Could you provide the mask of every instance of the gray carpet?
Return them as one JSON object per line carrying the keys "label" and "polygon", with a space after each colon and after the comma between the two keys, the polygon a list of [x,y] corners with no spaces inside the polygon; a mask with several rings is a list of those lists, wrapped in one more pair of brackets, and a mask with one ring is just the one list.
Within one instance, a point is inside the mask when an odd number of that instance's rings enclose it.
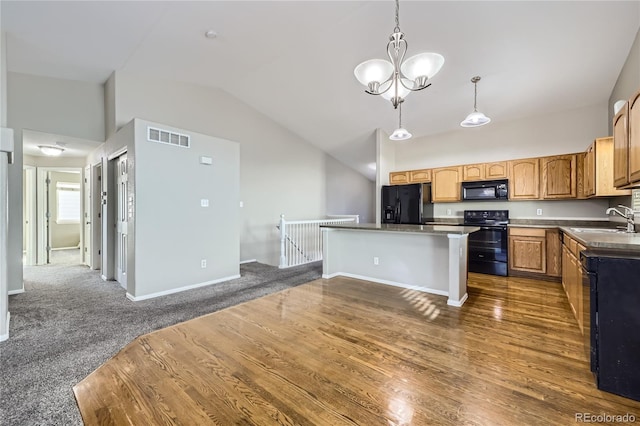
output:
{"label": "gray carpet", "polygon": [[52,265],[25,268],[25,293],[9,297],[11,319],[9,340],[0,344],[0,425],[72,425],[83,424],[71,388],[110,358],[134,338],[143,334],[316,279],[321,276],[321,263],[316,263],[283,270],[259,263],[241,264],[241,278],[207,287],[140,302],[131,302],[125,298],[125,291],[117,282],[103,282],[96,271],[91,271],[85,266],[61,263]]}

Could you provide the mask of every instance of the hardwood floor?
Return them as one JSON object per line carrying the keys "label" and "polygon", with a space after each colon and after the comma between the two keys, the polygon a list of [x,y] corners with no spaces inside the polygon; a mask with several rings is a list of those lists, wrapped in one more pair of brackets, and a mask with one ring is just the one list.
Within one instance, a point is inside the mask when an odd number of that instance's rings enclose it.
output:
{"label": "hardwood floor", "polygon": [[574,425],[576,413],[622,415],[629,413],[640,419],[640,403],[596,389],[583,348],[580,332],[560,284],[524,279],[470,274],[469,299],[461,309],[447,306],[445,297],[346,278],[319,280],[139,337],[105,364],[73,388],[85,424],[140,424],[369,425]]}

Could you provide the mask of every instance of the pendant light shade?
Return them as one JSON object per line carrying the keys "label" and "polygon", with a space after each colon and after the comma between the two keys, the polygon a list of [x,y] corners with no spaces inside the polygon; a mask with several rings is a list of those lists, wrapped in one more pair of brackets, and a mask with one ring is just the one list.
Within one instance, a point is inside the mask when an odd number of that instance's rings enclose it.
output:
{"label": "pendant light shade", "polygon": [[410,139],[412,136],[412,134],[402,127],[402,103],[400,103],[398,108],[399,112],[399,125],[397,129],[393,131],[393,132],[389,137],[390,140],[397,141]]}
{"label": "pendant light shade", "polygon": [[396,129],[389,137],[390,141],[391,140],[397,141],[410,139],[413,135],[405,129],[400,127],[400,128]]}
{"label": "pendant light shade", "polygon": [[476,76],[471,79],[472,84],[474,82],[474,111],[467,116],[460,124],[463,127],[478,127],[489,123],[492,120],[477,110],[477,83],[482,77]]}

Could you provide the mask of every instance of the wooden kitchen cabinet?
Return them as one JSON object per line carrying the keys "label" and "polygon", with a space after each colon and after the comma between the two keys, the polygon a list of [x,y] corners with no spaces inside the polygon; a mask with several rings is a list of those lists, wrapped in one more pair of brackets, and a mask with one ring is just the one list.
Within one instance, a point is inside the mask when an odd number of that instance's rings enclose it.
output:
{"label": "wooden kitchen cabinet", "polygon": [[499,162],[473,164],[463,165],[463,173],[462,180],[465,181],[492,180],[497,179],[505,179],[507,176],[507,161],[503,161]]}
{"label": "wooden kitchen cabinet", "polygon": [[402,172],[391,172],[389,175],[389,180],[390,184],[405,184],[409,183],[409,173],[408,171],[404,171]]}
{"label": "wooden kitchen cabinet", "polygon": [[590,146],[585,153],[584,168],[584,194],[586,197],[621,196],[630,195],[631,190],[620,190],[615,188],[614,183],[614,144],[613,137],[597,138]]}
{"label": "wooden kitchen cabinet", "polygon": [[568,299],[570,306],[579,326],[581,333],[584,333],[583,314],[584,314],[582,280],[582,269],[580,259],[580,252],[586,248],[580,244],[569,236],[565,234],[563,238],[562,255],[562,284]]}
{"label": "wooden kitchen cabinet", "polygon": [[628,120],[629,134],[628,138],[629,148],[629,180],[633,183],[640,183],[640,90],[634,94],[629,101],[628,111]]}
{"label": "wooden kitchen cabinet", "polygon": [[498,179],[503,179],[507,178],[508,170],[506,161],[499,162],[485,163],[485,178],[489,180]]}
{"label": "wooden kitchen cabinet", "polygon": [[455,167],[448,167],[432,169],[432,194],[433,202],[453,202],[460,201],[460,183],[462,175],[462,166]]}
{"label": "wooden kitchen cabinet", "polygon": [[628,121],[629,105],[627,101],[616,115],[613,120],[614,150],[614,185],[618,188],[623,187],[629,184],[629,140]]}
{"label": "wooden kitchen cabinet", "polygon": [[513,200],[540,199],[539,158],[530,158],[528,159],[521,159],[508,161],[509,191],[509,199]]}
{"label": "wooden kitchen cabinet", "polygon": [[552,277],[561,277],[562,271],[562,242],[560,238],[560,232],[557,228],[545,230],[546,256],[546,263],[547,267],[546,274]]}
{"label": "wooden kitchen cabinet", "polygon": [[519,228],[509,227],[508,259],[509,263],[509,270],[546,274],[547,270],[546,234],[546,230],[542,228]]}
{"label": "wooden kitchen cabinet", "polygon": [[463,166],[463,176],[462,181],[472,181],[483,180],[485,175],[485,164],[470,164]]}
{"label": "wooden kitchen cabinet", "polygon": [[541,177],[542,199],[565,199],[577,197],[577,158],[575,153],[568,155],[563,155],[544,157],[540,159],[542,172]]}
{"label": "wooden kitchen cabinet", "polygon": [[431,169],[422,169],[420,170],[415,170],[409,171],[409,183],[414,183],[431,182],[432,177],[431,176]]}

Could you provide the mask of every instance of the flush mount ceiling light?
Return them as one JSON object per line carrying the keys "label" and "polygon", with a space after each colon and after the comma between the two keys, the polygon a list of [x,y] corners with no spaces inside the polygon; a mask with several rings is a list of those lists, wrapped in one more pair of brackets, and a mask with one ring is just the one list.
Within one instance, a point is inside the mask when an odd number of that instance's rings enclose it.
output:
{"label": "flush mount ceiling light", "polygon": [[60,156],[64,150],[64,148],[62,144],[58,143],[55,144],[57,145],[39,145],[38,147],[43,154],[49,156]]}
{"label": "flush mount ceiling light", "polygon": [[478,127],[489,123],[492,120],[477,110],[477,82],[481,80],[481,76],[476,76],[471,79],[472,84],[474,82],[474,111],[467,116],[460,124],[463,127]]}
{"label": "flush mount ceiling light", "polygon": [[389,136],[389,139],[392,140],[397,141],[410,139],[412,136],[412,134],[402,127],[402,105],[400,104],[398,110],[399,108],[399,125],[397,129]]}
{"label": "flush mount ceiling light", "polygon": [[354,73],[359,82],[368,88],[364,92],[374,95],[380,95],[384,98],[390,100],[395,109],[409,93],[425,89],[432,84],[426,82],[437,74],[444,63],[444,59],[442,55],[435,53],[422,53],[412,56],[403,62],[407,49],[407,43],[399,26],[399,0],[396,0],[395,27],[387,45],[387,51],[390,61],[379,59],[372,59],[361,63],[355,68]]}

